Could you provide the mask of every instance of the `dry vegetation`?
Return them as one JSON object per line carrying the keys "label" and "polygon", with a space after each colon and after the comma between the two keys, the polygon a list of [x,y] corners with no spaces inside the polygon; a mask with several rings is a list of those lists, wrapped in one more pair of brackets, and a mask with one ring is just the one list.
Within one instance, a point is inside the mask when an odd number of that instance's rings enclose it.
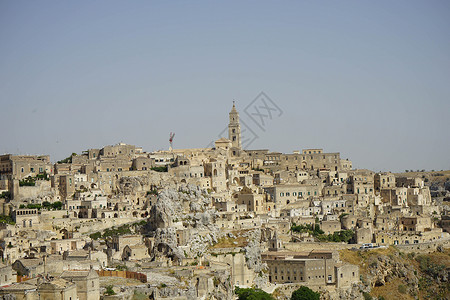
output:
{"label": "dry vegetation", "polygon": [[[400,251],[395,247],[377,249],[362,251],[340,250],[340,260],[359,266],[361,275],[366,278],[370,271],[371,267],[369,264],[372,258],[382,255],[389,257],[396,257],[395,261],[408,265],[413,266],[416,276],[419,280],[419,288],[416,292],[419,299],[449,299],[450,293],[448,280],[439,282],[432,276],[437,276],[439,267],[442,267],[444,271],[450,269],[450,249],[446,249],[442,252],[434,252],[429,254],[411,253],[405,253]],[[407,287],[407,280],[403,277],[394,277],[383,285],[373,287],[370,294],[375,297],[381,297],[381,299],[416,299],[412,295],[408,294]]]}
{"label": "dry vegetation", "polygon": [[247,246],[248,242],[248,238],[241,235],[244,235],[246,231],[242,230],[238,230],[240,231],[234,231],[232,232],[235,237],[236,238],[233,238],[226,236],[218,239],[218,243],[217,243],[210,247],[210,249],[226,248],[243,247]]}
{"label": "dry vegetation", "polygon": [[428,179],[429,183],[438,182],[444,182],[448,180],[450,180],[450,170],[447,170],[443,171],[435,171],[415,172],[409,172],[397,173],[394,175],[398,176],[415,177],[426,178]]}
{"label": "dry vegetation", "polygon": [[100,287],[105,287],[110,285],[115,286],[136,286],[144,284],[140,281],[135,279],[128,278],[114,277],[104,276],[106,277],[100,277]]}
{"label": "dry vegetation", "polygon": [[340,251],[340,259],[345,262],[356,265],[359,265],[360,272],[363,273],[367,271],[368,266],[365,262],[372,256],[385,255],[393,254],[398,250],[393,247],[383,248],[367,250],[356,250],[358,251],[346,249]]}
{"label": "dry vegetation", "polygon": [[371,294],[373,296],[380,297],[380,296],[384,298],[385,299],[400,299],[411,300],[415,299],[414,297],[408,294],[400,292],[402,289],[398,287],[404,285],[402,280],[398,278],[390,282],[385,285],[373,288]]}

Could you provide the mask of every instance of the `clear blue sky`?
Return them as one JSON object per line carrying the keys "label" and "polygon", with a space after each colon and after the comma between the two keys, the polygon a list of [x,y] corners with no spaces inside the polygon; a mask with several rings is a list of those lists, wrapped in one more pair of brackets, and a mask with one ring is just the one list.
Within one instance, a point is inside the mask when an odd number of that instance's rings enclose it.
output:
{"label": "clear blue sky", "polygon": [[352,159],[355,167],[375,170],[434,169],[450,169],[450,1],[101,1],[4,1],[0,3],[0,92],[1,110],[0,153],[33,154],[50,154],[54,162],[72,153],[122,142],[141,146],[147,151],[167,149],[169,132],[176,132],[174,148],[205,147],[226,125],[233,98],[244,119],[243,109],[263,90],[284,111],[261,131],[248,121],[259,137],[249,148],[264,148],[284,152],[319,146],[328,152],[341,152],[341,157]]}

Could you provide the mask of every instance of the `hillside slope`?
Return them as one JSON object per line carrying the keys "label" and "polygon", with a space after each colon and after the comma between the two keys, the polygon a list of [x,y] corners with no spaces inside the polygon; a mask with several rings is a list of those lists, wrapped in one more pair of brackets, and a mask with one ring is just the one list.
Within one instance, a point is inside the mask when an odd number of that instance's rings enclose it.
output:
{"label": "hillside slope", "polygon": [[341,260],[354,264],[359,265],[362,283],[370,289],[370,294],[365,294],[365,299],[370,299],[370,296],[380,299],[450,299],[450,283],[449,279],[450,265],[450,249],[439,249],[439,251],[428,254],[410,253],[405,253],[400,251],[395,247],[388,247],[390,248],[367,250],[344,250],[340,251]]}

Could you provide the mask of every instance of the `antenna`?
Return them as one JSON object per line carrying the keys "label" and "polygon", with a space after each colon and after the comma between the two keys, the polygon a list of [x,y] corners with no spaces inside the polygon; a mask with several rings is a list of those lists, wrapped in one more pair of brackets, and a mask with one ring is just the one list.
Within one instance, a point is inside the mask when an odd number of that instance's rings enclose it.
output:
{"label": "antenna", "polygon": [[169,150],[172,151],[173,149],[173,141],[175,134],[176,133],[171,132],[169,137],[169,141],[170,145]]}

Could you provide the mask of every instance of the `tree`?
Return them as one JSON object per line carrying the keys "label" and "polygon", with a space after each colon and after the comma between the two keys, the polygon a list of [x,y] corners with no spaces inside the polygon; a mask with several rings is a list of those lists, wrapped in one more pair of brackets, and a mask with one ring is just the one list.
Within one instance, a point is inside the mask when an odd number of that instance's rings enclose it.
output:
{"label": "tree", "polygon": [[242,288],[236,287],[235,292],[238,296],[238,300],[274,300],[274,298],[269,294],[265,292],[260,289],[246,288]]}
{"label": "tree", "polygon": [[300,288],[293,292],[291,296],[291,300],[319,300],[320,298],[320,294],[317,292],[312,291],[311,289],[305,286],[301,286]]}
{"label": "tree", "polygon": [[106,290],[104,294],[107,295],[114,295],[116,294],[114,290],[113,291],[113,287],[112,285],[108,285],[107,287],[106,285]]}
{"label": "tree", "polygon": [[57,201],[51,204],[51,208],[55,210],[61,210],[62,208],[62,203],[61,201]]}
{"label": "tree", "polygon": [[72,158],[73,156],[77,156],[77,154],[76,153],[72,153],[71,156],[68,157],[64,159],[57,162],[58,164],[67,163],[72,163]]}

